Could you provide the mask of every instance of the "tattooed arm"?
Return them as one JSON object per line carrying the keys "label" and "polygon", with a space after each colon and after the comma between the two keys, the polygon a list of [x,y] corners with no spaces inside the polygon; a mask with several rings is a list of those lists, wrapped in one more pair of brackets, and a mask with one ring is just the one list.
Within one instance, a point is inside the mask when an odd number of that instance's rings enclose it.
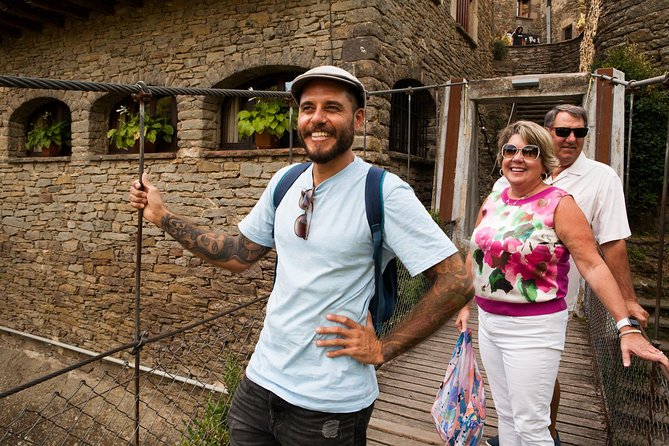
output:
{"label": "tattooed arm", "polygon": [[380,340],[376,337],[370,313],[366,325],[358,324],[345,316],[337,315],[327,315],[328,320],[338,322],[342,326],[317,327],[316,332],[323,334],[333,334],[338,335],[335,339],[318,340],[317,345],[321,347],[340,347],[325,354],[329,357],[350,356],[363,363],[379,365],[396,357],[427,338],[473,298],[473,288],[461,257],[457,252],[424,272],[432,285],[404,321],[386,337]]}
{"label": "tattooed arm", "polygon": [[466,270],[464,263],[460,255],[457,253],[428,269],[424,273],[432,285],[416,305],[405,321],[391,331],[387,337],[382,340],[383,346],[383,362],[386,362],[403,353],[428,337],[438,329],[473,298],[473,288],[470,277]]}
{"label": "tattooed arm", "polygon": [[271,249],[253,242],[242,234],[234,236],[208,231],[198,227],[186,219],[168,211],[158,225],[191,252],[197,256],[214,265],[236,272],[242,272],[264,256]]}
{"label": "tattooed arm", "polygon": [[159,190],[148,181],[148,178],[145,173],[142,179],[144,189],[137,181],[130,190],[130,203],[134,208],[143,209],[143,217],[164,230],[187,249],[197,256],[214,265],[236,272],[244,271],[271,250],[254,242],[242,235],[235,236],[214,232],[197,227],[187,219],[176,215],[167,210],[161,198]]}

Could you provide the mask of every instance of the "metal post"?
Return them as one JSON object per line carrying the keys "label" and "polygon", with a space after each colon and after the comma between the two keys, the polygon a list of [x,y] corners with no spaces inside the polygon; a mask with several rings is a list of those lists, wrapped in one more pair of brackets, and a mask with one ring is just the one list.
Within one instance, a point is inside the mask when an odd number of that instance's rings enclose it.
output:
{"label": "metal post", "polygon": [[290,124],[289,135],[289,164],[290,166],[293,162],[293,107],[293,100],[294,99],[290,98],[289,103],[289,120]]}
{"label": "metal post", "polygon": [[408,118],[407,141],[407,181],[411,178],[410,172],[410,167],[411,145],[411,125],[412,121],[411,119],[412,91],[413,90],[409,89],[408,94]]}
{"label": "metal post", "polygon": [[364,114],[363,135],[363,160],[367,161],[366,160],[366,153],[367,133],[367,105],[365,100]]}
{"label": "metal post", "polygon": [[[140,290],[141,276],[141,251],[142,245],[143,211],[141,208],[138,213],[136,244],[135,287],[135,347],[133,350],[135,366],[133,375],[134,381],[134,394],[135,418],[134,422],[135,436],[135,446],[140,446],[139,430],[140,424],[140,376],[141,370],[140,366],[141,334],[141,322],[140,318],[141,310]],[[142,91],[132,96],[139,102],[139,161],[138,172],[140,184],[144,171],[145,128],[145,101],[150,100],[151,96],[147,86],[144,82],[137,82]]]}
{"label": "metal post", "polygon": [[667,139],[665,153],[663,185],[660,211],[658,261],[658,265],[656,283],[656,297],[654,321],[654,340],[659,340],[660,307],[662,291],[662,277],[664,244],[665,226],[665,218],[667,202],[667,185],[669,173],[669,120],[668,118],[667,131]]}
{"label": "metal post", "polygon": [[634,103],[634,92],[632,91],[630,95],[630,106],[629,110],[628,131],[628,136],[627,151],[625,173],[625,178],[624,193],[626,205],[628,200],[629,186],[630,168],[632,145],[631,146],[632,130],[632,125],[633,121],[632,119]]}

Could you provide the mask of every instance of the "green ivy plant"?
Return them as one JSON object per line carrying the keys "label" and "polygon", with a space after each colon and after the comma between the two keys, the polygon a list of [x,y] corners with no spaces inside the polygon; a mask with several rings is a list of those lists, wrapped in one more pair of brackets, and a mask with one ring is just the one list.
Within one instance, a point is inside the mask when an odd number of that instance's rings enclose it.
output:
{"label": "green ivy plant", "polygon": [[28,133],[26,147],[30,150],[40,150],[44,148],[49,148],[52,144],[61,147],[64,145],[68,148],[71,144],[70,127],[70,121],[54,121],[51,113],[47,111],[40,118],[36,123],[31,124],[32,128]]}
{"label": "green ivy plant", "polygon": [[[139,113],[131,113],[126,106],[122,106],[116,111],[120,114],[118,128],[110,129],[107,133],[107,137],[111,144],[118,149],[128,149],[133,148],[140,135]],[[144,115],[144,134],[145,140],[154,143],[160,140],[170,143],[174,132],[173,126],[168,123],[166,117],[162,116],[153,117],[146,113]]]}
{"label": "green ivy plant", "polygon": [[280,98],[251,98],[256,101],[252,110],[242,110],[237,114],[238,122],[238,131],[240,137],[248,137],[254,134],[266,132],[279,138],[288,130],[297,128],[296,118],[297,114],[293,112],[292,128],[290,117],[290,107],[286,99]]}

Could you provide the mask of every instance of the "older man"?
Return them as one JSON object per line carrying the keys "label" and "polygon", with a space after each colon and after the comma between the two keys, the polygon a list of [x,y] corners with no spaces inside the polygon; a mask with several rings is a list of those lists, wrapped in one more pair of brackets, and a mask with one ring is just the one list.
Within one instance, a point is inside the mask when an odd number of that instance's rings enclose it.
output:
{"label": "older man", "polygon": [[383,186],[384,220],[384,261],[396,255],[413,275],[423,272],[433,284],[406,321],[381,340],[376,337],[367,307],[374,293],[374,269],[371,233],[365,217],[364,185],[369,165],[354,155],[352,148],[355,132],[364,122],[366,91],[358,79],[342,69],[325,65],[308,71],[294,80],[291,89],[299,104],[298,132],[313,163],[294,183],[276,209],[272,204],[273,191],[289,167],[281,169],[272,179],[254,208],[239,224],[239,236],[197,228],[191,222],[167,210],[157,189],[144,177],[144,191],[138,182],[131,189],[131,204],[144,210],[144,216],[176,239],[191,252],[213,264],[237,272],[244,271],[275,246],[278,254],[276,281],[268,302],[261,335],[232,403],[228,419],[232,445],[281,445],[300,446],[338,445],[365,446],[366,430],[378,392],[374,366],[390,360],[427,337],[472,298],[471,284],[458,251],[431,218],[408,185],[395,175],[386,174]]}
{"label": "older man", "polygon": [[[567,191],[572,195],[590,223],[607,265],[613,274],[625,300],[629,313],[638,320],[641,325],[646,326],[649,315],[639,304],[633,288],[625,240],[631,233],[627,219],[622,184],[619,177],[611,167],[600,162],[589,159],[582,151],[588,131],[587,122],[587,112],[582,107],[573,105],[558,105],[549,111],[544,118],[544,125],[549,131],[552,137],[554,151],[560,165],[545,182],[556,186]],[[569,273],[569,291],[567,296],[569,309],[573,311],[579,292],[580,275],[572,262]],[[560,385],[556,379],[551,408],[551,424],[549,428],[556,445],[560,444],[556,423],[560,397]],[[509,184],[503,176],[494,184],[493,189],[504,189]],[[487,446],[499,446],[499,439],[495,437],[487,440]]]}

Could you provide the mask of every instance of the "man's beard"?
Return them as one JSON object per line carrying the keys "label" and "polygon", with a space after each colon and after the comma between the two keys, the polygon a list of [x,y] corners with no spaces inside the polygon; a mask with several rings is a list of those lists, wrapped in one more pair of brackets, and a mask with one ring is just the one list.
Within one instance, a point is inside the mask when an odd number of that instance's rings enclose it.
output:
{"label": "man's beard", "polygon": [[[350,125],[336,132],[336,141],[333,147],[327,150],[319,151],[311,148],[306,144],[303,132],[298,131],[298,135],[303,145],[306,149],[308,157],[316,164],[321,164],[328,163],[347,151],[352,146],[354,139],[354,125],[352,120]],[[310,130],[313,132],[322,131],[324,126],[317,126]]]}

